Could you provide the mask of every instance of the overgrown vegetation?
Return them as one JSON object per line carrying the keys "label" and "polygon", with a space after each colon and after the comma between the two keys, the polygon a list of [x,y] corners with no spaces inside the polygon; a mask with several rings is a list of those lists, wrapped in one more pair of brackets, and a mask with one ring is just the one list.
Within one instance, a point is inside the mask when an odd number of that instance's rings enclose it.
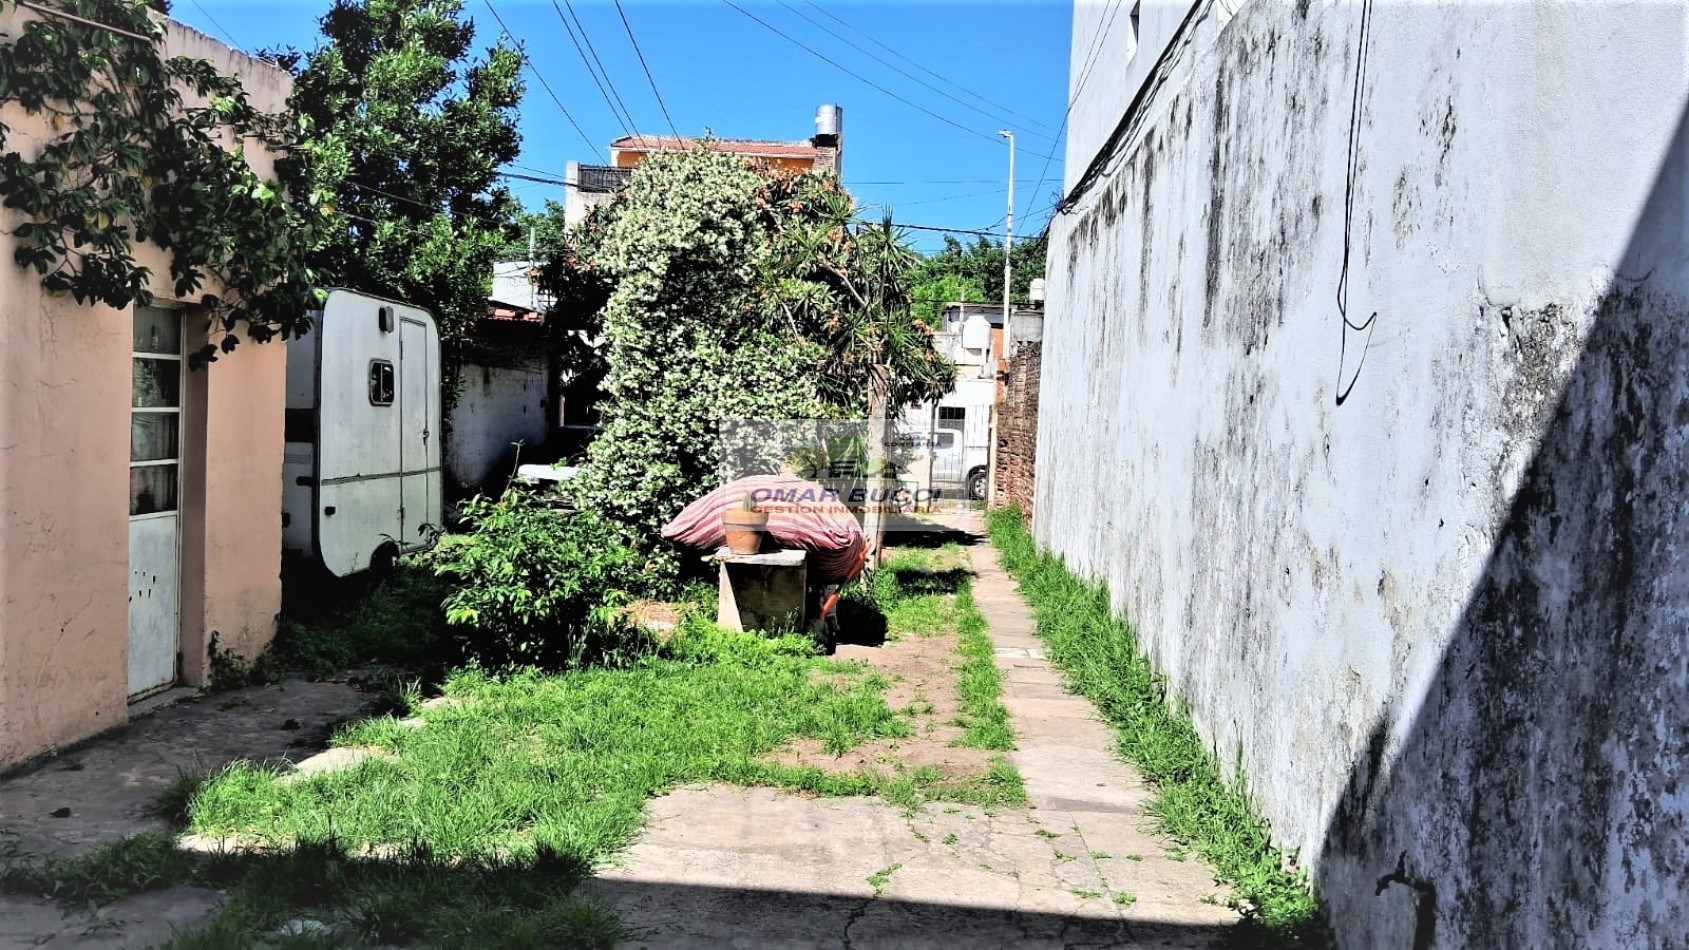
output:
{"label": "overgrown vegetation", "polygon": [[1331,943],[1320,904],[1304,871],[1296,867],[1295,856],[1272,844],[1269,825],[1253,810],[1244,784],[1227,782],[1215,758],[1202,742],[1183,703],[1171,696],[1165,682],[1140,651],[1131,624],[1114,616],[1105,588],[1079,580],[1057,559],[1037,551],[1018,508],[994,510],[989,516],[990,534],[1032,608],[1051,661],[1061,668],[1070,687],[1091,700],[1116,728],[1122,754],[1134,763],[1156,790],[1149,809],[1169,836],[1207,860],[1232,891],[1229,903],[1243,914],[1245,924],[1260,929],[1260,941],[1282,946],[1325,946]]}
{"label": "overgrown vegetation", "polygon": [[379,753],[349,769],[294,780],[279,770],[238,763],[202,784],[189,809],[190,827],[199,834],[230,835],[273,845],[334,837],[359,847],[424,846],[434,853],[472,860],[549,851],[591,865],[625,844],[641,824],[646,800],[679,784],[709,781],[801,788],[823,794],[881,794],[906,803],[938,797],[1001,804],[1021,794],[1012,771],[961,785],[939,771],[836,774],[775,764],[766,757],[780,744],[796,738],[818,739],[829,753],[842,754],[865,740],[908,736],[910,726],[882,700],[886,683],[865,666],[822,660],[805,637],[729,633],[693,616],[664,648],[624,669],[594,668],[547,675],[531,670],[501,675],[465,669],[447,681],[444,701],[408,711],[421,725],[389,716],[358,723],[336,737],[335,744]]}
{"label": "overgrown vegetation", "polygon": [[635,559],[620,530],[591,512],[569,512],[548,506],[526,491],[512,489],[497,501],[479,496],[463,504],[462,515],[470,531],[456,542],[441,547],[430,559],[437,573],[453,585],[443,604],[447,622],[469,632],[471,656],[488,665],[525,664],[560,668],[623,659],[629,649],[637,650],[637,631],[618,614],[622,592],[637,584]]}
{"label": "overgrown vegetation", "polygon": [[1002,703],[1001,675],[995,663],[995,649],[987,633],[988,625],[973,601],[971,585],[965,583],[955,597],[961,616],[958,633],[961,662],[957,669],[957,687],[962,710],[959,724],[966,730],[960,745],[988,750],[1007,751],[1015,748],[1008,710]]}
{"label": "overgrown vegetation", "polygon": [[[243,761],[205,775],[184,776],[161,796],[155,812],[195,835],[232,845],[225,854],[182,851],[169,836],[142,835],[80,858],[28,858],[0,844],[0,891],[44,895],[82,907],[184,882],[225,889],[231,894],[207,929],[177,938],[172,947],[220,947],[279,941],[288,932],[307,945],[608,946],[621,935],[614,919],[570,896],[575,887],[638,832],[648,799],[681,784],[713,781],[782,787],[827,796],[876,795],[909,813],[936,800],[990,807],[1025,804],[1020,776],[1004,757],[993,758],[984,774],[959,776],[932,766],[841,771],[783,764],[775,753],[786,742],[807,738],[837,756],[875,739],[909,739],[911,718],[886,706],[887,680],[864,663],[830,661],[803,635],[770,636],[725,631],[691,611],[671,638],[621,662],[555,672],[459,668],[445,679],[442,698],[428,701],[411,689],[402,710],[344,726],[332,742],[369,755],[344,769],[302,775]],[[404,573],[375,589],[342,631],[381,621],[410,597],[411,611],[438,616],[438,578]],[[877,584],[889,605],[947,598],[954,574],[882,571]],[[334,654],[327,627],[308,627],[300,651],[318,661]],[[917,552],[904,567],[932,560]]]}
{"label": "overgrown vegetation", "polygon": [[[965,243],[951,235],[944,235],[944,249],[924,257],[911,279],[915,315],[935,327],[945,302],[1001,302],[1005,242],[981,236],[972,243]],[[1033,280],[1044,276],[1048,249],[1048,229],[1041,233],[1018,240],[1014,245],[1011,296],[1016,305],[1028,305],[1030,285]]]}
{"label": "overgrown vegetation", "polygon": [[[675,576],[676,556],[655,542],[660,526],[721,480],[720,420],[861,417],[873,366],[889,366],[889,389],[896,402],[944,392],[953,384],[954,367],[934,350],[930,334],[910,315],[905,277],[916,260],[892,225],[856,222],[854,202],[831,175],[768,176],[736,156],[701,148],[686,153],[653,155],[637,167],[623,196],[593,215],[543,273],[558,302],[552,318],[578,341],[604,336],[603,433],[592,445],[580,475],[569,487],[575,501],[626,527],[661,577]],[[595,357],[583,356],[577,361],[590,378]]]}

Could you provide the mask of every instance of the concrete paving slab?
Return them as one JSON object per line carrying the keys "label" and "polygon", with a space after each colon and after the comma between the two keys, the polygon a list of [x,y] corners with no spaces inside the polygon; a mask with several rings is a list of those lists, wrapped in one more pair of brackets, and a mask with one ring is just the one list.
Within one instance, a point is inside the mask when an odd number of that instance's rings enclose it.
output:
{"label": "concrete paving slab", "polygon": [[[0,780],[0,826],[18,834],[18,846],[28,853],[78,854],[146,830],[163,830],[163,825],[147,812],[157,795],[183,774],[218,768],[236,759],[263,761],[298,761],[325,747],[328,728],[365,710],[371,697],[348,684],[291,680],[280,684],[198,696],[191,702],[179,703]],[[67,817],[53,817],[68,808]]]}
{"label": "concrete paving slab", "polygon": [[[631,945],[657,948],[734,947],[1213,947],[1224,945],[1237,915],[1203,899],[1218,892],[1201,863],[1171,861],[1143,811],[1150,790],[1114,753],[1115,735],[1084,699],[1067,695],[1034,635],[1032,618],[989,549],[972,547],[976,601],[989,624],[1018,746],[1010,757],[1024,777],[1033,808],[993,810],[935,802],[907,815],[877,799],[822,800],[770,790],[716,787],[681,789],[652,803],[652,822],[621,862],[589,885],[589,893],[615,910],[633,930]],[[1129,892],[1136,901],[1122,907],[1114,897]]]}
{"label": "concrete paving slab", "polygon": [[220,891],[191,887],[176,887],[138,895],[100,908],[70,910],[46,900],[0,895],[0,948],[26,947],[63,948],[108,948],[112,950],[138,950],[168,941],[173,935],[203,925],[225,897]]}

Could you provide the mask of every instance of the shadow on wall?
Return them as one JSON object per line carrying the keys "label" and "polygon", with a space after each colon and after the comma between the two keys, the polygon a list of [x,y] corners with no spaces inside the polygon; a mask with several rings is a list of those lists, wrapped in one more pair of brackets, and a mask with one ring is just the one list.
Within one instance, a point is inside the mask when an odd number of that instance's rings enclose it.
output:
{"label": "shadow on wall", "polygon": [[[1388,708],[1359,758],[1325,835],[1319,878],[1340,934],[1354,946],[1689,946],[1689,821],[1689,412],[1689,119],[1683,117],[1615,277],[1591,316],[1588,340],[1551,416],[1422,705],[1408,722]],[[1549,333],[1561,313],[1553,308],[1512,316],[1513,339],[1528,355],[1531,333]]]}

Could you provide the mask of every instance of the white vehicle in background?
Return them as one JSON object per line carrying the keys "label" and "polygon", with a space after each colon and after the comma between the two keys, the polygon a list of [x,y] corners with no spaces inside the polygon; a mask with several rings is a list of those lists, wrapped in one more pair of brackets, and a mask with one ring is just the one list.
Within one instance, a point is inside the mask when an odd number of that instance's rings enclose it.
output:
{"label": "white vehicle in background", "polygon": [[314,562],[336,578],[390,565],[398,555],[426,548],[439,536],[442,514],[440,344],[433,317],[418,308],[345,290],[329,290],[310,332],[288,343],[283,529],[284,554]]}

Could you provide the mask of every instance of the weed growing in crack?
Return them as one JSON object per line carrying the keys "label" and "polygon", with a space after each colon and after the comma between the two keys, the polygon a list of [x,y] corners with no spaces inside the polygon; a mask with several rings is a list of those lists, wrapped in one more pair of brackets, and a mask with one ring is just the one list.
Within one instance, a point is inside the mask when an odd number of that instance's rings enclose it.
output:
{"label": "weed growing in crack", "polygon": [[869,876],[866,881],[873,889],[875,898],[881,896],[889,883],[893,875],[904,866],[900,863],[895,863],[888,867],[880,870]]}

